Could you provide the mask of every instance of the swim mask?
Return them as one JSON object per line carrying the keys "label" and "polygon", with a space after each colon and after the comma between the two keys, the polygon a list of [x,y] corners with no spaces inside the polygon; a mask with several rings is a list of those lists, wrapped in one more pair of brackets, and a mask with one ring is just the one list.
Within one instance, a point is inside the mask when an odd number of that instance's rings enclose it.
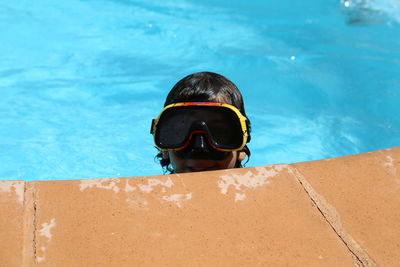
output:
{"label": "swim mask", "polygon": [[248,132],[248,121],[240,112],[237,108],[231,105],[211,102],[184,102],[171,104],[165,107],[157,118],[153,119],[151,129],[151,133],[154,137],[154,141],[157,148],[162,151],[176,151],[179,156],[183,158],[189,157],[223,159],[230,153],[226,152],[241,150],[250,139]]}

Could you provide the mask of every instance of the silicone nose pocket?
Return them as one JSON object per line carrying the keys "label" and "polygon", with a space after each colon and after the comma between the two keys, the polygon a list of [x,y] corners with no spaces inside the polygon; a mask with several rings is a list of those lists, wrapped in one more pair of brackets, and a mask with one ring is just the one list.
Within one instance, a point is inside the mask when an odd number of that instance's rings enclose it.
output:
{"label": "silicone nose pocket", "polygon": [[210,148],[205,137],[204,136],[200,134],[195,134],[197,135],[193,136],[192,145],[192,147],[191,145],[193,151],[206,153],[210,152]]}
{"label": "silicone nose pocket", "polygon": [[220,160],[224,159],[228,156],[229,152],[225,152],[216,150],[211,147],[208,143],[207,137],[202,134],[195,134],[192,138],[191,142],[186,148],[182,150],[176,151],[176,153],[180,158],[185,159],[201,159]]}

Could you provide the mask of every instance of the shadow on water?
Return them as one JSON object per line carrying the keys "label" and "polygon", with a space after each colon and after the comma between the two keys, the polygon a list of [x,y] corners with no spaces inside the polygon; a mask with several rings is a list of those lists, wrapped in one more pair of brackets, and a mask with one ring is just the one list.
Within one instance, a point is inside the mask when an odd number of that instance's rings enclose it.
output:
{"label": "shadow on water", "polygon": [[384,23],[388,24],[400,22],[400,2],[396,0],[381,1],[373,0],[340,0],[342,6],[342,10],[346,15],[347,19],[346,20],[347,24],[351,26],[367,26],[375,24]]}

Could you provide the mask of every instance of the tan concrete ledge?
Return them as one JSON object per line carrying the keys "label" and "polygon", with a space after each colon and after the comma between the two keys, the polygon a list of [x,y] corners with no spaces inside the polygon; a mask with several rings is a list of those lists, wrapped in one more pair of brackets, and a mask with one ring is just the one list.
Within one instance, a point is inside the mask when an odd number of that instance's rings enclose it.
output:
{"label": "tan concrete ledge", "polygon": [[400,266],[400,147],[356,155],[289,165],[285,164],[198,173],[139,177],[82,180],[25,182],[21,181],[0,181],[0,267],[17,266]]}

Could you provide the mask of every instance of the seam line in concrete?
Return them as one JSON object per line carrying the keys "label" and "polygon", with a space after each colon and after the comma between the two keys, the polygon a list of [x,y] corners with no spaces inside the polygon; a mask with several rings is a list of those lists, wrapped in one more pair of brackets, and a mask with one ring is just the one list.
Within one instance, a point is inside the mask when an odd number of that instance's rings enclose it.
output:
{"label": "seam line in concrete", "polygon": [[324,198],[323,196],[319,195],[311,185],[300,172],[293,166],[289,165],[289,171],[295,176],[298,181],[318,210],[327,222],[342,241],[347,248],[354,257],[358,265],[365,267],[373,267],[378,266],[368,255],[355,240],[344,228],[341,223],[340,216],[337,212],[334,207],[329,204]]}
{"label": "seam line in concrete", "polygon": [[24,184],[24,195],[23,204],[24,208],[23,225],[23,239],[22,260],[23,266],[31,266],[35,265],[36,261],[35,248],[36,220],[35,201],[36,203],[35,194],[35,189],[34,185],[26,182]]}

